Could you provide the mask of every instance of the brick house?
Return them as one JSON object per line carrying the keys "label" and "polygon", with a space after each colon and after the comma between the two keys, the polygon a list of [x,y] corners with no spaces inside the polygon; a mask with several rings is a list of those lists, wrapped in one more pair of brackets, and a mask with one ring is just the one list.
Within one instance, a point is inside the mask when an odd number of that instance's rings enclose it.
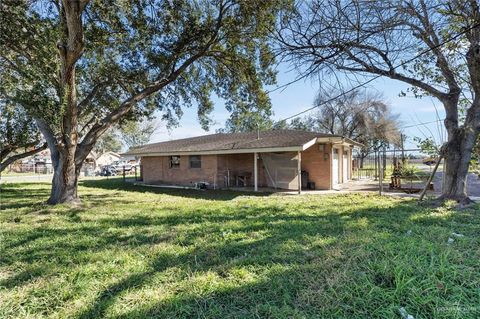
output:
{"label": "brick house", "polygon": [[163,184],[192,186],[205,185],[211,188],[252,187],[256,190],[260,187],[297,190],[306,189],[332,189],[352,178],[352,149],[362,145],[342,136],[294,130],[274,130],[272,131],[237,133],[222,133],[150,144],[130,149],[126,154],[141,157],[143,182],[147,184]]}

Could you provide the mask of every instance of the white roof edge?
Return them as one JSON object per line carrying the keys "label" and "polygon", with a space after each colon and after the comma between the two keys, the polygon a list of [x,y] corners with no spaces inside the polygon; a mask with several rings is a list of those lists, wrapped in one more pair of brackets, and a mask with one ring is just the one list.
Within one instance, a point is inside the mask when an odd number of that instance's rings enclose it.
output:
{"label": "white roof edge", "polygon": [[338,136],[335,137],[321,137],[317,138],[317,143],[337,143],[345,145],[352,145],[357,147],[361,147],[364,145],[349,138],[342,137]]}
{"label": "white roof edge", "polygon": [[302,149],[303,151],[307,149],[317,143],[318,138],[315,138],[311,140],[303,145]]}

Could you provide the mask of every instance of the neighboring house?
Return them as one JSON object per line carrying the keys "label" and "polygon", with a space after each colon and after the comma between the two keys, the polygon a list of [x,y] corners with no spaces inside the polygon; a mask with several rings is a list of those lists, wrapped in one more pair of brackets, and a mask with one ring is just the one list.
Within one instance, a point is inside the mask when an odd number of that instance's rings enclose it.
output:
{"label": "neighboring house", "polygon": [[100,168],[106,165],[110,165],[111,164],[115,161],[119,161],[121,158],[121,156],[117,153],[109,151],[107,152],[106,152],[97,157],[96,162],[97,168]]}
{"label": "neighboring house", "polygon": [[192,186],[205,184],[212,188],[225,188],[238,186],[258,187],[301,190],[299,188],[320,189],[332,189],[351,178],[352,174],[352,149],[361,144],[341,136],[294,130],[273,130],[273,131],[238,133],[222,133],[151,144],[130,149],[126,154],[141,157],[143,181],[147,184],[168,184]]}
{"label": "neighboring house", "polygon": [[86,172],[88,170],[94,171],[96,169],[97,165],[96,159],[97,157],[96,153],[93,151],[91,151],[87,156],[82,166],[82,171]]}
{"label": "neighboring house", "polygon": [[[22,159],[10,165],[9,170],[20,173],[21,172],[46,173],[53,173],[53,163],[52,163],[50,150],[48,148],[36,154]],[[94,170],[96,166],[96,154],[92,151],[86,158],[82,167],[82,172],[85,172],[87,170]]]}

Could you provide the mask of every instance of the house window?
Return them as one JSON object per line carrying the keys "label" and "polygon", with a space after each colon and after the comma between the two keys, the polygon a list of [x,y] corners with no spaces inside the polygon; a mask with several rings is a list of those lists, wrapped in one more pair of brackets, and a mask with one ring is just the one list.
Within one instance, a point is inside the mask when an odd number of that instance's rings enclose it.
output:
{"label": "house window", "polygon": [[199,155],[191,155],[189,159],[190,164],[190,168],[201,168],[201,156]]}
{"label": "house window", "polygon": [[179,168],[180,166],[180,156],[170,156],[170,168]]}

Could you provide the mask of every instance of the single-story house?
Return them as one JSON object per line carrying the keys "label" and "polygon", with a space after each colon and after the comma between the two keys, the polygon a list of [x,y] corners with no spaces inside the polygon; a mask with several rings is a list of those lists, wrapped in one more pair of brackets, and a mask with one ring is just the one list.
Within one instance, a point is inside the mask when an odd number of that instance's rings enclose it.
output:
{"label": "single-story house", "polygon": [[108,151],[101,154],[101,155],[96,158],[96,162],[97,168],[101,168],[104,166],[112,164],[115,161],[117,161],[121,159],[121,155],[120,155],[117,153],[110,151]]}
{"label": "single-story house", "polygon": [[201,185],[213,188],[226,188],[242,186],[253,187],[256,191],[260,187],[300,190],[304,188],[313,189],[333,189],[340,184],[350,180],[352,175],[352,149],[362,145],[342,136],[295,130],[274,130],[269,131],[238,133],[221,133],[144,145],[130,149],[126,154],[141,157],[141,170],[144,184],[166,184],[190,186]]}

